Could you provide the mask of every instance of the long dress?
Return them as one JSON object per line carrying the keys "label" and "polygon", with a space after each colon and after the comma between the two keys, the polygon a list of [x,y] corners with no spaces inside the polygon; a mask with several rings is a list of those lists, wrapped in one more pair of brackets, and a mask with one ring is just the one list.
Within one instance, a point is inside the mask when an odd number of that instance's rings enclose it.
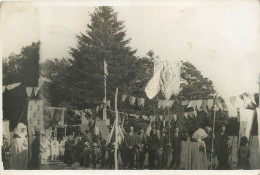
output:
{"label": "long dress", "polygon": [[188,151],[188,155],[186,167],[187,170],[207,170],[208,168],[208,162],[205,149],[206,149],[205,144],[204,142],[200,142],[193,140],[189,143]]}
{"label": "long dress", "polygon": [[49,156],[49,150],[48,152],[49,148],[49,144],[48,141],[45,141],[41,143],[40,149],[41,153],[40,154],[41,160],[41,164],[47,164]]}
{"label": "long dress", "polygon": [[52,140],[51,143],[51,155],[54,156],[58,156],[59,154],[59,142],[56,140]]}
{"label": "long dress", "polygon": [[14,137],[13,142],[11,148],[11,152],[12,156],[10,158],[10,165],[11,169],[18,170],[23,170],[27,169],[28,161],[28,146],[26,138],[20,136],[15,134]]}
{"label": "long dress", "polygon": [[59,150],[60,156],[62,156],[63,158],[65,150],[65,145],[66,139],[65,139],[61,140],[61,141],[59,145]]}

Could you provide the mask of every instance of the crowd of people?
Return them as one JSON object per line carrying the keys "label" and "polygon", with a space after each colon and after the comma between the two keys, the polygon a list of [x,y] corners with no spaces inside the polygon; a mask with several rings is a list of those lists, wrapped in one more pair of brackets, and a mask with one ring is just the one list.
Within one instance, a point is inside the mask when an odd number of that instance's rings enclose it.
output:
{"label": "crowd of people", "polygon": [[[136,134],[134,126],[130,126],[128,132],[124,131],[124,139],[118,146],[117,154],[118,156],[119,169],[137,170],[148,169],[154,170],[157,169],[171,169],[202,170],[217,169],[226,170],[231,169],[228,161],[232,150],[227,134],[225,132],[225,125],[221,128],[220,132],[213,134],[211,127],[200,128],[190,135],[177,127],[170,129],[164,128],[160,129],[153,127],[149,135],[142,129]],[[70,167],[74,163],[78,161],[81,169],[115,169],[115,137],[109,143],[101,137],[98,139],[93,139],[90,134],[83,133],[73,134],[69,134],[58,141],[56,136],[49,138],[44,134],[37,131],[31,145],[31,158],[29,162],[29,169],[40,169],[40,165],[47,164],[51,161],[62,161]],[[17,153],[18,148],[26,147],[25,136],[15,134],[14,137],[13,145],[9,145],[5,136],[2,149],[2,158],[5,169],[21,169],[20,164],[26,160],[28,155],[24,155],[18,158]],[[249,161],[250,155],[250,151],[247,146],[248,142],[247,137],[242,137],[240,146],[238,152],[238,169],[250,169],[250,165]],[[181,165],[182,153],[182,141],[188,141],[188,145],[187,150],[188,154],[184,161],[185,165]],[[214,136],[214,143],[212,140]],[[146,159],[148,163],[145,164]]]}

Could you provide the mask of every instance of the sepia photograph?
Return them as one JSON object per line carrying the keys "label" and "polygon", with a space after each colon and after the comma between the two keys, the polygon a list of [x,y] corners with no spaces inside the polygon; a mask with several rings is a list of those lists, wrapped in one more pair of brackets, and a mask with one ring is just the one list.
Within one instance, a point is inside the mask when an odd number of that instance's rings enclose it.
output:
{"label": "sepia photograph", "polygon": [[190,1],[152,1],[113,1],[109,2],[83,1],[28,1],[24,2],[4,1],[0,3],[0,45],[2,85],[1,108],[1,171],[12,170],[156,170],[170,170],[172,174],[180,170],[246,170],[260,170],[260,1],[208,1],[204,0]]}

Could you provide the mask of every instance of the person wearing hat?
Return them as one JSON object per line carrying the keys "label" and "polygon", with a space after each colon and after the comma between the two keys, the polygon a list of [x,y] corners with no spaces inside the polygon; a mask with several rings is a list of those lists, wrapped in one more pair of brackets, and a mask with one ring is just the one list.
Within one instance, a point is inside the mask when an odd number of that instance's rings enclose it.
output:
{"label": "person wearing hat", "polygon": [[88,168],[90,164],[91,160],[91,148],[89,142],[90,141],[86,141],[84,144],[84,148],[83,153],[84,162],[83,162],[86,168]]}
{"label": "person wearing hat", "polygon": [[34,133],[35,138],[32,142],[31,147],[31,152],[32,154],[30,162],[30,169],[35,170],[39,170],[40,168],[40,160],[41,162],[40,157],[40,138],[41,132],[37,130],[36,132],[35,130],[35,135]]}
{"label": "person wearing hat", "polygon": [[64,160],[66,164],[70,167],[72,166],[74,154],[74,146],[73,139],[73,135],[71,135],[73,134],[69,135],[69,139],[65,142],[65,149]]}
{"label": "person wearing hat", "polygon": [[138,169],[141,170],[144,168],[145,155],[147,151],[147,140],[143,129],[140,130],[139,140],[138,143],[139,141],[138,153],[139,151],[139,156]]}
{"label": "person wearing hat", "polygon": [[134,167],[134,159],[136,152],[136,150],[138,142],[138,137],[136,133],[134,131],[134,127],[132,124],[130,127],[130,130],[128,134],[126,135],[125,140],[125,144],[128,152],[127,153],[128,163],[125,163],[128,165],[128,169],[132,170]]}
{"label": "person wearing hat", "polygon": [[229,146],[229,140],[228,136],[225,131],[226,131],[226,127],[224,126],[222,126],[220,130],[221,131],[217,133],[215,137],[215,145],[217,157],[219,164],[217,169],[220,170],[231,170],[231,168],[228,161],[229,159],[229,155],[231,151],[229,151],[233,148]]}
{"label": "person wearing hat", "polygon": [[10,167],[9,161],[10,153],[11,144],[9,145],[7,138],[7,137],[5,134],[3,137],[2,153],[2,157],[3,165],[5,170],[9,169]]}
{"label": "person wearing hat", "polygon": [[181,159],[182,145],[182,141],[185,141],[187,138],[187,134],[182,132],[181,134],[180,130],[178,126],[176,126],[171,136],[171,140],[172,156],[172,160],[170,164],[170,168],[173,169],[179,169],[180,167]]}
{"label": "person wearing hat", "polygon": [[96,165],[98,162],[100,155],[100,151],[98,146],[97,143],[93,143],[91,152],[91,156],[92,160],[91,161],[93,170],[94,169],[96,169]]}
{"label": "person wearing hat", "polygon": [[251,169],[250,162],[249,157],[250,159],[250,149],[246,146],[248,145],[248,141],[247,137],[243,136],[241,139],[240,144],[240,146],[237,153],[238,157],[238,161],[237,166],[238,169],[249,170]]}
{"label": "person wearing hat", "polygon": [[80,134],[78,138],[78,143],[76,145],[75,153],[75,157],[76,157],[79,163],[81,168],[83,168],[84,164],[84,157],[82,153],[83,153],[84,149],[84,140],[82,138],[82,134]]}

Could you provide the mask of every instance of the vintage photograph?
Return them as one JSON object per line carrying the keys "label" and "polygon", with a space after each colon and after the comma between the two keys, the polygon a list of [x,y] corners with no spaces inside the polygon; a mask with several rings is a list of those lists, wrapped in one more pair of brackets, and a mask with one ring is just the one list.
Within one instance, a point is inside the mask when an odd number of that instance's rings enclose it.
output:
{"label": "vintage photograph", "polygon": [[96,3],[92,1],[61,2],[57,1],[33,2],[1,2],[0,7],[2,95],[1,132],[1,170],[8,170],[172,170],[260,170],[260,23],[260,1],[157,1],[153,1],[125,1],[121,3]]}

